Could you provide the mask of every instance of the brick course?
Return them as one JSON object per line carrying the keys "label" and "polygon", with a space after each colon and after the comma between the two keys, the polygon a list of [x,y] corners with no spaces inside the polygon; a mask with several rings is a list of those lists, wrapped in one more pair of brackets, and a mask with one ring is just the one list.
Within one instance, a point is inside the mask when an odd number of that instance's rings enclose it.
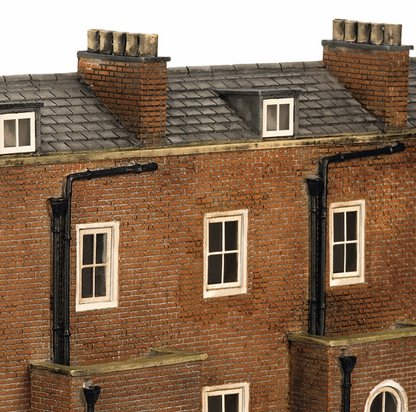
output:
{"label": "brick course", "polygon": [[[311,146],[153,157],[146,159],[107,160],[38,166],[5,168],[0,169],[2,190],[0,222],[3,232],[0,246],[2,250],[1,285],[5,298],[1,302],[3,351],[1,361],[5,371],[0,378],[0,405],[3,410],[28,411],[30,395],[28,362],[50,360],[51,346],[52,237],[49,198],[61,196],[65,178],[68,174],[89,169],[114,167],[134,161],[159,163],[157,172],[81,181],[74,183],[72,199],[71,296],[71,365],[81,365],[130,359],[144,354],[155,345],[208,353],[208,358],[201,365],[200,386],[250,381],[250,409],[257,412],[271,407],[277,411],[288,411],[290,390],[288,333],[306,333],[308,325],[309,255],[309,204],[305,179],[317,173],[319,159],[330,154],[376,147],[373,143],[348,146]],[[415,201],[414,141],[408,139],[405,153],[351,161],[330,166],[328,201],[333,202],[364,198],[366,202],[366,283],[356,286],[328,289],[327,330],[329,336],[367,332],[389,327],[399,318],[414,318],[414,298],[415,236],[413,208]],[[120,220],[119,308],[75,313],[75,224]],[[248,294],[225,298],[203,299],[203,213],[248,208]],[[121,406],[131,401],[111,391],[114,376],[93,381],[103,387],[102,399],[112,399]],[[68,390],[79,391],[79,381],[73,381]],[[52,393],[64,382],[53,383]],[[192,391],[196,403],[196,388]],[[370,381],[365,390],[371,390]]]}
{"label": "brick course", "polygon": [[332,73],[343,85],[349,89],[355,98],[383,121],[386,130],[402,129],[407,127],[407,110],[410,56],[408,51],[394,51],[378,49],[359,49],[342,46],[332,46],[326,45],[323,52],[323,62]]}

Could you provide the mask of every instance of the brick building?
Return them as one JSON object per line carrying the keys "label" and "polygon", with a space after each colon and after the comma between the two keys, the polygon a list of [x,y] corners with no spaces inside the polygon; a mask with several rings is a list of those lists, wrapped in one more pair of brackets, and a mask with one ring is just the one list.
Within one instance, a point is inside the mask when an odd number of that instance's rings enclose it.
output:
{"label": "brick building", "polygon": [[2,187],[0,222],[0,292],[1,340],[0,407],[2,411],[201,411],[205,412],[304,411],[406,412],[416,409],[416,362],[411,355],[416,348],[416,231],[415,227],[416,61],[408,56],[413,47],[401,45],[401,26],[334,20],[334,39],[323,42],[323,62],[175,68],[166,69],[169,58],[157,57],[157,36],[90,30],[87,51],[78,53],[78,74],[0,77],[0,183]]}

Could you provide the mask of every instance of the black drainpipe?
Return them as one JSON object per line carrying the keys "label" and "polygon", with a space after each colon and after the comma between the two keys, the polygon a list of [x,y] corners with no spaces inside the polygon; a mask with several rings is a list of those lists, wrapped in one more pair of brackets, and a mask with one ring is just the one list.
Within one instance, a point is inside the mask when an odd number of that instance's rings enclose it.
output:
{"label": "black drainpipe", "polygon": [[339,358],[344,373],[343,384],[343,407],[342,412],[350,412],[350,403],[351,381],[351,374],[356,364],[357,358],[354,356],[346,356],[348,357]]}
{"label": "black drainpipe", "polygon": [[310,202],[310,225],[311,247],[310,253],[311,257],[310,266],[310,289],[309,330],[308,334],[316,335],[317,325],[316,323],[317,319],[317,307],[318,303],[317,298],[317,284],[318,262],[317,255],[318,257],[318,246],[319,246],[317,229],[318,225],[319,209],[318,199],[322,191],[323,183],[321,179],[317,178],[318,179],[307,179],[308,188],[311,201]]}
{"label": "black drainpipe", "polygon": [[51,205],[53,217],[52,231],[53,233],[53,328],[52,326],[53,334],[53,363],[60,363],[61,361],[60,343],[61,339],[61,316],[60,309],[61,305],[60,300],[61,272],[61,238],[62,234],[61,223],[61,219],[65,212],[67,203],[65,198],[50,198],[49,200]]}
{"label": "black drainpipe", "polygon": [[[98,170],[81,172],[68,175],[66,179],[66,183],[65,196],[62,200],[66,207],[63,216],[63,244],[62,248],[61,285],[62,298],[60,299],[60,303],[62,310],[62,325],[59,329],[61,335],[59,340],[61,347],[59,351],[61,359],[59,363],[69,366],[70,360],[70,266],[70,252],[71,230],[71,209],[72,187],[74,182],[78,180],[89,180],[97,178],[115,176],[135,173],[138,174],[144,172],[157,170],[158,166],[155,162],[143,165],[139,164]],[[56,262],[59,258],[59,253],[54,254],[54,267]],[[54,295],[53,309],[59,304],[54,300],[59,297]],[[58,342],[54,341],[53,346],[58,346]],[[54,290],[60,288],[54,284]]]}
{"label": "black drainpipe", "polygon": [[[311,285],[313,278],[317,278],[316,293],[319,309],[316,320],[311,319],[314,314],[310,312],[310,325],[317,324],[317,329],[314,333],[324,337],[325,331],[326,303],[326,293],[325,284],[326,274],[325,270],[326,266],[326,248],[327,212],[327,195],[328,165],[331,163],[342,162],[355,159],[384,155],[389,155],[405,151],[405,144],[399,143],[378,149],[374,149],[363,151],[335,155],[323,158],[319,168],[319,178],[310,180],[322,180],[322,191],[321,195],[317,195],[319,212],[317,226],[317,236],[311,238],[311,254],[313,249],[317,254],[317,273],[311,272]],[[315,261],[313,255],[311,261]],[[308,182],[309,191],[310,189],[310,183]],[[312,204],[312,194],[311,196],[311,206]],[[312,244],[317,241],[316,245]],[[311,222],[312,220],[312,212],[311,214]]]}

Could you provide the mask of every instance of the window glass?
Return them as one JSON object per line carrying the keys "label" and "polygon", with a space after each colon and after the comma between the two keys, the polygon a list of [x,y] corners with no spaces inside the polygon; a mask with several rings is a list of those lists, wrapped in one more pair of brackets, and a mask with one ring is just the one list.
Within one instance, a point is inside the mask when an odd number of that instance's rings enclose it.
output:
{"label": "window glass", "polygon": [[239,410],[239,404],[238,400],[239,396],[238,394],[228,394],[226,395],[225,396],[225,412],[238,412]]}
{"label": "window glass", "polygon": [[364,282],[364,206],[364,201],[358,200],[345,203],[330,204],[330,246],[329,250],[331,254],[330,261],[331,273],[330,286],[353,284]]}
{"label": "window glass", "polygon": [[16,145],[16,122],[13,118],[13,120],[4,120],[4,147],[15,147]]}
{"label": "window glass", "polygon": [[99,308],[116,307],[118,303],[118,275],[117,271],[118,251],[118,230],[119,226],[117,222],[110,222],[106,223],[97,223],[81,225],[77,225],[77,293],[76,310],[81,311]]}
{"label": "window glass", "polygon": [[24,119],[19,119],[19,146],[30,146],[30,137],[31,133],[30,128],[30,119],[28,118],[22,118]]}
{"label": "window glass", "polygon": [[277,105],[268,105],[267,108],[267,131],[276,131],[277,129]]}
{"label": "window glass", "polygon": [[279,130],[289,130],[290,124],[290,105],[288,104],[281,104],[279,107]]}
{"label": "window glass", "polygon": [[246,272],[245,268],[246,256],[247,216],[247,211],[242,211],[206,214],[204,218],[205,223],[204,270],[204,297],[225,296],[245,293],[246,289]]}
{"label": "window glass", "polygon": [[23,112],[21,113],[12,113],[0,114],[0,153],[26,153],[35,151],[35,112]]}
{"label": "window glass", "polygon": [[208,412],[222,412],[222,396],[220,395],[216,395],[218,396],[209,396],[208,399]]}

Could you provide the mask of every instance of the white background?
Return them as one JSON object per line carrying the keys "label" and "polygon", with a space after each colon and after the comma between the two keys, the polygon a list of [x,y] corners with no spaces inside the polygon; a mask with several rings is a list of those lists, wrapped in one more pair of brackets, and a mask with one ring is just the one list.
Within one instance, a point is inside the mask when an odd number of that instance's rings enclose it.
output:
{"label": "white background", "polygon": [[[414,0],[343,0],[237,0],[110,0],[1,0],[0,42],[1,46],[0,75],[75,72],[77,63],[76,51],[87,49],[87,29],[99,29],[141,33],[157,33],[159,37],[159,56],[171,57],[169,67],[250,63],[285,62],[320,60],[322,56],[321,40],[332,39],[332,19],[339,18],[369,22],[403,24],[402,45],[416,45],[416,20]],[[415,51],[411,51],[410,56],[416,56]]]}

